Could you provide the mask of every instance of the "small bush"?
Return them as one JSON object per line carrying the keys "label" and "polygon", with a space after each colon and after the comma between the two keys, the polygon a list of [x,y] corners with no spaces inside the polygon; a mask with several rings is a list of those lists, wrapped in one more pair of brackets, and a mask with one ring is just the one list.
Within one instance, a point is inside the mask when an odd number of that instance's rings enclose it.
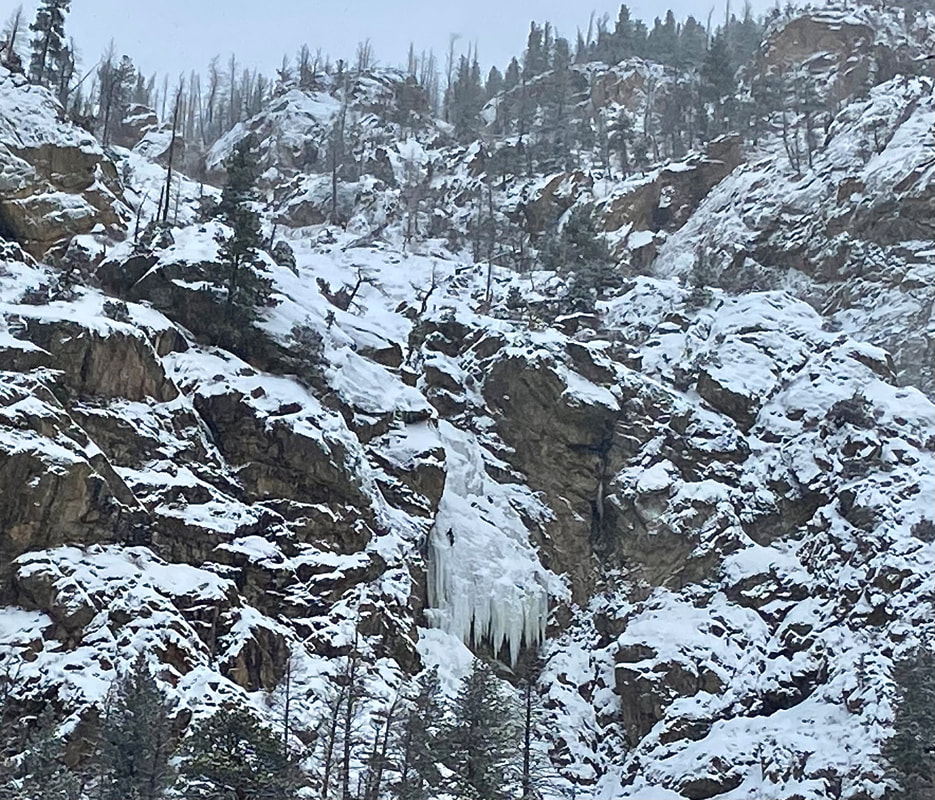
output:
{"label": "small bush", "polygon": [[50,299],[50,288],[49,284],[43,283],[35,287],[32,287],[26,290],[20,300],[21,304],[34,306],[47,304]]}
{"label": "small bush", "polygon": [[104,302],[103,307],[103,312],[105,316],[115,321],[123,323],[130,323],[131,319],[128,307],[125,302],[117,300],[109,300]]}
{"label": "small bush", "polygon": [[507,308],[514,311],[522,309],[526,304],[521,292],[517,286],[511,286],[507,294],[506,301]]}
{"label": "small bush", "polygon": [[275,245],[272,250],[271,255],[276,264],[281,267],[285,267],[296,272],[296,260],[294,252],[290,245],[286,241],[280,240]]}
{"label": "small bush", "polygon": [[291,353],[293,364],[299,377],[311,382],[318,382],[321,378],[325,362],[324,353],[325,348],[323,337],[313,325],[307,319],[306,322],[293,326],[291,333]]}

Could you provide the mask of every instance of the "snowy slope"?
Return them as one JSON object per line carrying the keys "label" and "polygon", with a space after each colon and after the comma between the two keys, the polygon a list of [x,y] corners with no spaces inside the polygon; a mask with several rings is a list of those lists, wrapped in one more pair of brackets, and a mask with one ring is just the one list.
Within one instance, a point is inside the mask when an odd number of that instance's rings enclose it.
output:
{"label": "snowy slope", "polygon": [[[210,173],[247,131],[257,135],[264,160],[263,232],[291,244],[295,268],[260,259],[277,301],[262,312],[249,352],[232,353],[205,341],[204,320],[219,311],[204,281],[226,227],[199,219],[199,199],[217,190],[178,176],[171,231],[129,236],[134,208],[146,228],[166,177],[156,130],[134,148],[103,151],[90,137],[60,120],[51,97],[0,74],[0,139],[5,187],[31,198],[60,191],[38,175],[36,152],[48,147],[91,159],[91,182],[57,203],[91,223],[53,236],[77,234],[97,271],[66,291],[44,238],[33,259],[13,242],[0,242],[0,663],[12,677],[11,698],[24,713],[51,699],[73,722],[93,720],[113,680],[143,652],[171,698],[176,719],[197,718],[232,699],[273,721],[284,715],[287,665],[293,735],[307,743],[338,692],[349,654],[361,654],[368,687],[353,770],[361,771],[378,727],[370,725],[409,677],[433,665],[450,695],[476,655],[493,660],[508,686],[521,655],[540,647],[536,744],[556,773],[547,795],[607,798],[880,797],[882,745],[892,730],[893,664],[934,630],[935,410],[931,400],[933,191],[931,80],[897,77],[842,107],[807,174],[791,170],[778,137],[768,137],[666,233],[622,223],[609,238],[624,252],[659,247],[649,275],[631,274],[589,314],[553,317],[568,276],[488,265],[468,241],[488,150],[480,143],[456,145],[446,125],[421,117],[408,128],[375,112],[399,90],[400,73],[380,69],[354,83],[346,111],[361,173],[343,176],[342,224],[324,224],[331,186],[325,154],[344,88],[287,91],[216,144],[207,160]],[[539,232],[577,203],[621,210],[644,188],[712,164],[698,155],[620,182],[579,171],[524,179],[489,194],[503,240]],[[296,325],[320,334],[323,352],[312,373],[302,373]],[[689,287],[699,249],[717,254],[710,287]],[[607,85],[656,72],[653,65],[626,64],[612,71]],[[415,180],[429,189],[413,207],[407,191]],[[873,40],[879,47],[903,35],[888,27]],[[352,304],[335,300],[357,286]]]}

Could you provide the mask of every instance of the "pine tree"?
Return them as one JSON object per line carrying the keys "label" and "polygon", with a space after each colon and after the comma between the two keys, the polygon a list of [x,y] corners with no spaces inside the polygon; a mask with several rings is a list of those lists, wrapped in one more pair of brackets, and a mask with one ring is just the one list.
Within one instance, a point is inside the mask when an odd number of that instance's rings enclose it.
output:
{"label": "pine tree", "polygon": [[739,21],[736,17],[732,17],[728,26],[728,40],[731,63],[738,67],[750,64],[754,59],[759,49],[764,27],[754,18],[750,0],[745,0],[743,7],[743,15]]}
{"label": "pine tree", "polygon": [[631,151],[634,140],[633,119],[625,109],[621,109],[617,118],[611,130],[610,142],[617,152],[621,171],[624,176],[629,175],[632,168],[632,160]]}
{"label": "pine tree", "polygon": [[508,92],[519,85],[521,77],[521,70],[517,60],[514,56],[511,60],[504,75],[503,89]]}
{"label": "pine tree", "polygon": [[487,76],[485,83],[485,91],[487,99],[490,100],[502,91],[504,87],[504,80],[502,75],[496,66],[492,66]]}
{"label": "pine tree", "polygon": [[219,270],[215,277],[215,285],[223,288],[226,296],[225,330],[220,335],[229,339],[231,344],[237,344],[236,338],[244,336],[244,325],[254,321],[258,309],[271,303],[272,281],[256,271],[262,264],[259,255],[262,239],[260,218],[253,206],[256,194],[255,186],[258,168],[253,137],[248,135],[237,144],[225,162],[227,178],[217,210],[221,219],[231,228],[231,235],[219,238]]}
{"label": "pine tree", "polygon": [[225,707],[195,725],[185,747],[178,786],[182,795],[191,800],[287,800],[295,795],[300,783],[300,776],[297,768],[284,751],[281,737],[261,724],[251,713],[242,708]]}
{"label": "pine tree", "polygon": [[540,129],[541,144],[540,151],[541,167],[546,171],[566,170],[570,158],[572,138],[570,120],[573,99],[572,92],[571,56],[568,41],[562,37],[557,37],[552,52],[551,71],[547,76],[548,88],[543,100],[543,117]]}
{"label": "pine tree", "polygon": [[169,764],[172,747],[167,698],[149,671],[145,657],[141,654],[131,669],[114,683],[110,693],[100,731],[96,762],[101,800],[123,800],[130,797],[136,800],[156,800],[171,783],[173,774]]}
{"label": "pine tree", "polygon": [[530,26],[530,30],[527,41],[527,47],[524,56],[524,72],[529,78],[543,73],[548,67],[548,52],[543,42],[543,30],[533,21]]}
{"label": "pine tree", "polygon": [[473,800],[505,800],[514,796],[516,787],[515,775],[518,752],[518,728],[515,722],[516,712],[511,699],[505,694],[491,668],[479,660],[475,660],[471,673],[465,679],[453,704],[453,718],[444,734],[444,753],[446,765],[453,773],[448,789],[455,797]]}
{"label": "pine tree", "polygon": [[397,729],[395,747],[397,754],[399,780],[395,788],[397,799],[402,800],[429,800],[437,791],[441,782],[441,778],[438,765],[442,758],[441,732],[444,710],[437,668],[433,668],[415,681],[414,695],[407,701],[401,723]]}
{"label": "pine tree", "polygon": [[690,15],[686,19],[681,28],[679,35],[678,59],[680,68],[698,68],[704,61],[707,45],[707,35],[703,26]]}
{"label": "pine tree", "polygon": [[64,28],[65,16],[69,10],[71,0],[41,0],[36,15],[35,21],[29,26],[34,35],[31,45],[32,53],[30,61],[29,74],[30,80],[34,83],[42,85],[59,86],[60,59],[66,47]]}
{"label": "pine tree", "polygon": [[893,800],[931,800],[935,795],[935,659],[929,646],[922,646],[910,657],[895,664],[893,677],[897,687],[898,698],[892,736],[886,743],[883,751],[887,764],[887,775],[890,785],[887,798]]}
{"label": "pine tree", "polygon": [[19,768],[14,776],[0,775],[5,778],[0,793],[1,800],[78,800],[81,793],[81,783],[77,776],[62,763],[64,752],[63,744],[57,735],[57,721],[51,707],[47,705],[34,722]]}
{"label": "pine tree", "polygon": [[620,285],[620,277],[606,244],[598,232],[596,224],[588,208],[581,206],[572,211],[558,235],[550,237],[543,245],[539,256],[544,268],[567,274],[571,273],[568,290],[564,299],[569,311],[592,311],[598,295],[604,290]]}
{"label": "pine tree", "polygon": [[702,99],[712,104],[714,109],[712,133],[716,135],[724,132],[731,123],[733,112],[733,101],[735,89],[734,69],[731,64],[726,35],[720,29],[712,39],[701,68],[702,88]]}
{"label": "pine tree", "polygon": [[112,132],[125,118],[138,76],[135,68],[128,56],[124,56],[115,64],[112,49],[105,57],[104,61],[98,71],[98,77],[100,89],[99,101],[101,132],[101,141],[105,146],[109,143]]}
{"label": "pine tree", "polygon": [[613,64],[635,55],[634,31],[629,8],[626,4],[622,4],[619,10],[614,32],[614,44],[612,54]]}
{"label": "pine tree", "polygon": [[459,61],[455,79],[452,85],[449,103],[451,121],[454,126],[456,136],[463,141],[473,141],[478,135],[481,122],[480,113],[484,105],[485,95],[481,84],[480,69],[476,56],[462,56]]}
{"label": "pine tree", "polygon": [[663,21],[657,17],[654,21],[654,25],[646,45],[646,56],[651,59],[663,64],[676,64],[678,56],[678,27],[673,12],[668,10]]}

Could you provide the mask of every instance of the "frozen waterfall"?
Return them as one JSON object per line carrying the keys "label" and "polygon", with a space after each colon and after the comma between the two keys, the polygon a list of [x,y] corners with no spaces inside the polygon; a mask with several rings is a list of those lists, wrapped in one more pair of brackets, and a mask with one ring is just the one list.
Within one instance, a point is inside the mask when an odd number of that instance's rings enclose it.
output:
{"label": "frozen waterfall", "polygon": [[515,665],[522,643],[535,644],[544,639],[549,609],[549,597],[564,597],[568,591],[561,580],[542,566],[517,510],[518,506],[535,519],[549,513],[539,500],[522,485],[497,483],[488,476],[484,464],[484,451],[473,435],[442,422],[439,429],[447,454],[447,482],[429,545],[429,609],[426,614],[431,624],[473,645],[486,640],[497,653],[505,644]]}

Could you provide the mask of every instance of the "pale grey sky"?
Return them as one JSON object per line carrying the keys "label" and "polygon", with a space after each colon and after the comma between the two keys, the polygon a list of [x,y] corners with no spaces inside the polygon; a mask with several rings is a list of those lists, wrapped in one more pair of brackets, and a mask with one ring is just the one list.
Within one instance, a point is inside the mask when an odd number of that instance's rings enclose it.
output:
{"label": "pale grey sky", "polygon": [[[129,54],[145,74],[196,70],[203,72],[213,54],[222,55],[222,62],[233,51],[245,65],[271,75],[285,53],[292,55],[306,42],[313,52],[319,47],[334,58],[353,58],[358,42],[370,38],[378,63],[392,65],[403,64],[411,40],[418,50],[433,48],[442,62],[450,34],[459,34],[461,47],[476,41],[485,72],[493,62],[503,69],[511,56],[521,54],[531,20],[549,20],[573,43],[577,27],[586,30],[591,11],[616,18],[620,0],[435,0],[329,0],[253,0],[73,0],[67,31],[77,41],[85,68],[92,66],[113,37],[118,54]],[[715,19],[723,17],[724,0],[672,0],[670,4],[640,0],[629,3],[633,15],[650,21],[671,6],[679,20],[690,13],[702,21],[714,6]],[[19,0],[0,0],[3,22]],[[776,0],[752,0],[757,14],[772,6]],[[26,0],[23,5],[30,20],[33,16],[36,0]],[[743,0],[732,0],[732,7],[740,9]]]}

